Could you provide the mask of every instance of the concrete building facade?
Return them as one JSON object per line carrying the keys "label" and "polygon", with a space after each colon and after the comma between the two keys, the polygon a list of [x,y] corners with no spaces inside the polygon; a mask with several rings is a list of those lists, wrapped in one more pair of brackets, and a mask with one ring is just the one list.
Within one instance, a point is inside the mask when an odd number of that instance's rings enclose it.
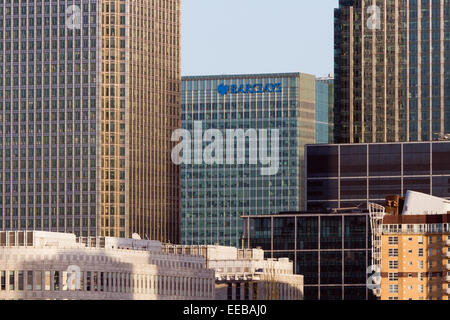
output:
{"label": "concrete building facade", "polygon": [[192,254],[196,254],[205,258],[207,268],[215,270],[216,293],[215,300],[303,300],[303,276],[294,274],[293,271],[293,262],[287,258],[271,259],[273,258],[265,259],[263,249],[239,249],[231,247],[215,246],[175,246],[167,245],[164,251],[175,253]]}
{"label": "concrete building facade", "polygon": [[[381,300],[448,300],[450,293],[450,205],[449,201],[417,192],[408,192],[405,200],[400,198],[387,200],[385,207],[372,203],[373,235],[374,233],[373,250],[375,259],[374,264],[380,268],[381,274],[381,286],[374,291]],[[427,206],[426,210],[421,209],[420,205]],[[437,202],[441,203],[436,206]]]}
{"label": "concrete building facade", "polygon": [[35,231],[12,231],[8,232],[0,232],[0,299],[15,300],[173,300],[213,300],[215,296],[215,271],[207,268],[204,257],[198,255],[172,254],[163,251],[161,243],[156,241],[102,237],[77,237],[73,234],[54,233]]}

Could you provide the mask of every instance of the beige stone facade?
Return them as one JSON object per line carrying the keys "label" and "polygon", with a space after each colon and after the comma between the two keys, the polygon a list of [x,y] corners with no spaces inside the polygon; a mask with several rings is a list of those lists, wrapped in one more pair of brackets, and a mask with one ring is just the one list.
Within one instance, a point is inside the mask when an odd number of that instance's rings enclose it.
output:
{"label": "beige stone facade", "polygon": [[168,245],[163,247],[163,251],[169,253],[190,254],[203,256],[206,260],[207,268],[215,270],[216,288],[215,300],[303,300],[303,276],[293,274],[293,262],[286,258],[274,259],[264,259],[264,251],[260,249],[238,249],[233,247],[213,246],[174,246]]}
{"label": "beige stone facade", "polygon": [[23,299],[28,300],[39,299],[114,300],[212,300],[215,296],[215,282],[214,271],[207,269],[204,257],[192,255],[163,253],[160,242],[154,241],[102,237],[98,238],[77,238],[72,234],[51,233],[34,231],[30,232],[20,231],[16,232],[0,232],[0,299]]}

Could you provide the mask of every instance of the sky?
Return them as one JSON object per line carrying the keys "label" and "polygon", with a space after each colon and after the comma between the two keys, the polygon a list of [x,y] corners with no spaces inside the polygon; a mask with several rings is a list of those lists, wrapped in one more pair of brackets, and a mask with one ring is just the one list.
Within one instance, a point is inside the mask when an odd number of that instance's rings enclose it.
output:
{"label": "sky", "polygon": [[338,0],[182,0],[182,75],[203,75],[259,73],[302,72],[324,77],[334,71],[333,53],[334,23],[333,10],[338,7]]}

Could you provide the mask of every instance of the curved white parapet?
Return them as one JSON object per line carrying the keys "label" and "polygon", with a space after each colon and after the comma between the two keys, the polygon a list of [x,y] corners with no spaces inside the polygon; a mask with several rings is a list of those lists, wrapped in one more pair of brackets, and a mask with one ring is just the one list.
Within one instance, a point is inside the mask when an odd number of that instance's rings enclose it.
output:
{"label": "curved white parapet", "polygon": [[413,191],[407,191],[402,215],[440,215],[447,214],[450,210],[450,201],[445,199]]}

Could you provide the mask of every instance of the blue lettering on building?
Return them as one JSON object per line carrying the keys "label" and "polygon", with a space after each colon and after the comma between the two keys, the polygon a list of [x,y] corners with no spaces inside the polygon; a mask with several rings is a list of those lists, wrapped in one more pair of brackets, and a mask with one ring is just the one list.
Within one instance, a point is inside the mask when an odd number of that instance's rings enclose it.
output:
{"label": "blue lettering on building", "polygon": [[235,85],[220,84],[217,89],[219,94],[223,96],[230,94],[245,94],[268,93],[281,93],[282,91],[281,83],[276,83],[274,84],[265,84],[267,85],[260,84],[256,84],[252,85],[248,84],[245,85],[243,84],[239,86]]}

